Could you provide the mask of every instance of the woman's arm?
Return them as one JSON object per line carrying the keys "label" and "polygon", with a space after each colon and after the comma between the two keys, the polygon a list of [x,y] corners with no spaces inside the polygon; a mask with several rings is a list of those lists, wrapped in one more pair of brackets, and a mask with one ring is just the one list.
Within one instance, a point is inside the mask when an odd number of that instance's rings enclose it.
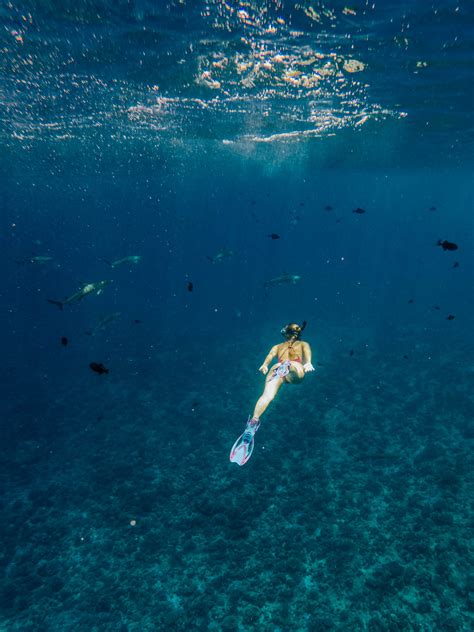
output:
{"label": "woman's arm", "polygon": [[277,356],[278,349],[278,345],[274,345],[271,349],[264,361],[264,363],[260,366],[259,371],[260,371],[265,375],[268,371],[268,366],[272,359]]}
{"label": "woman's arm", "polygon": [[315,370],[311,362],[312,358],[312,352],[311,348],[309,344],[305,342],[302,342],[303,352],[303,367],[305,371],[306,372]]}

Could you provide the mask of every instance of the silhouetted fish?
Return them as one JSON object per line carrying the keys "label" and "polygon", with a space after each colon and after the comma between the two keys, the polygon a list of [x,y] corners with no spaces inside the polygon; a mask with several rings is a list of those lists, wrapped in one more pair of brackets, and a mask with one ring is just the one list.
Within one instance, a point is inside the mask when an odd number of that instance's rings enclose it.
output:
{"label": "silhouetted fish", "polygon": [[428,209],[431,211],[435,211],[437,210],[435,206],[432,206]]}
{"label": "silhouetted fish", "polygon": [[16,260],[16,263],[21,264],[29,263],[36,264],[44,264],[54,260],[52,256],[48,256],[36,255],[38,256],[33,256],[29,258],[20,260]]}
{"label": "silhouetted fish", "polygon": [[61,343],[63,346],[67,346],[68,344],[68,338],[64,336],[62,336],[61,339]]}
{"label": "silhouetted fish", "polygon": [[84,332],[86,335],[95,336],[100,332],[104,331],[106,329],[107,325],[111,323],[120,318],[121,314],[120,312],[116,312],[105,316],[90,330]]}
{"label": "silhouetted fish", "polygon": [[225,259],[233,257],[234,253],[234,251],[225,249],[220,251],[213,257],[207,255],[207,259],[211,261],[213,263],[219,263]]}
{"label": "silhouetted fish", "polygon": [[130,256],[126,256],[117,260],[113,261],[111,261],[103,259],[103,261],[113,268],[114,268],[119,265],[124,264],[136,264],[140,262],[142,258],[140,255],[132,255]]}
{"label": "silhouetted fish", "polygon": [[272,240],[276,240],[280,239],[280,237],[279,235],[275,233],[271,233],[271,234],[266,235],[272,239]]}
{"label": "silhouetted fish", "polygon": [[64,305],[72,304],[81,300],[86,296],[92,293],[99,295],[107,285],[112,282],[108,280],[91,283],[87,283],[83,284],[81,288],[77,292],[61,301],[58,301],[50,299],[45,299],[50,303],[58,306],[62,311]]}
{"label": "silhouetted fish", "polygon": [[333,207],[330,205],[326,205],[324,208],[325,211],[329,211],[328,212],[333,210]]}
{"label": "silhouetted fish", "polygon": [[272,287],[288,284],[295,284],[301,280],[301,275],[296,275],[284,274],[284,275],[270,279],[264,283],[265,289]]}
{"label": "silhouetted fish", "polygon": [[358,207],[352,211],[353,213],[360,214],[364,214],[366,212],[365,209]]}
{"label": "silhouetted fish", "polygon": [[435,306],[434,304],[433,309],[438,310],[440,310],[440,306],[436,305]]}
{"label": "silhouetted fish", "polygon": [[354,355],[354,350],[352,349],[349,351],[349,355],[352,356]]}
{"label": "silhouetted fish", "polygon": [[454,268],[458,268],[459,266],[459,262],[454,262],[453,266]]}
{"label": "silhouetted fish", "polygon": [[135,324],[141,324],[142,321],[138,319],[134,319],[132,322]]}
{"label": "silhouetted fish", "polygon": [[101,363],[91,362],[89,365],[90,369],[100,375],[109,373],[109,370]]}
{"label": "silhouetted fish", "polygon": [[193,290],[193,286],[194,287],[192,282],[188,282],[187,286],[187,290],[190,292],[194,291]]}
{"label": "silhouetted fish", "polygon": [[452,320],[456,317],[454,315],[450,314],[445,318],[448,320]]}
{"label": "silhouetted fish", "polygon": [[409,299],[408,302],[409,304],[414,303],[414,299]]}
{"label": "silhouetted fish", "polygon": [[438,240],[437,245],[440,246],[446,251],[446,250],[453,251],[458,249],[458,245],[457,244],[453,242],[449,242],[448,240]]}

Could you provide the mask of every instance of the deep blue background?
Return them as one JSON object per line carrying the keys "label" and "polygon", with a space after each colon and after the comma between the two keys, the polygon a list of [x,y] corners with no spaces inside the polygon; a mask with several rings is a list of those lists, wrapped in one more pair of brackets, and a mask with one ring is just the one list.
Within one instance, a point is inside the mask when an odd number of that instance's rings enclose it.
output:
{"label": "deep blue background", "polygon": [[[356,16],[343,12],[344,2],[311,6],[323,16],[317,22],[293,4],[217,2],[18,2],[0,7],[0,271],[0,480],[1,484],[0,625],[9,630],[269,630],[454,630],[472,630],[472,556],[469,545],[472,510],[473,330],[472,56],[474,15],[470,2],[388,2],[356,6]],[[280,85],[239,84],[238,77],[221,75],[222,87],[213,92],[198,79],[207,62],[261,49],[293,55],[304,49],[365,61],[361,74],[336,73],[316,94]],[[258,368],[286,322],[304,320],[316,370],[297,387],[284,387],[264,416],[252,460],[242,469],[228,463],[228,454],[264,385]],[[60,310],[46,301],[72,295],[84,282],[113,281],[102,293]],[[286,273],[301,275],[299,283],[266,289],[265,282]],[[103,317],[118,312],[120,317],[94,336],[86,335]],[[139,264],[110,267],[103,261],[141,255]],[[89,369],[89,362],[103,362],[111,372],[100,377]],[[455,252],[443,251],[436,242],[447,239],[459,245]],[[234,255],[215,264],[209,260],[225,248]],[[237,18],[237,8],[251,13],[250,25]],[[29,260],[38,254],[53,257],[43,265]]]}

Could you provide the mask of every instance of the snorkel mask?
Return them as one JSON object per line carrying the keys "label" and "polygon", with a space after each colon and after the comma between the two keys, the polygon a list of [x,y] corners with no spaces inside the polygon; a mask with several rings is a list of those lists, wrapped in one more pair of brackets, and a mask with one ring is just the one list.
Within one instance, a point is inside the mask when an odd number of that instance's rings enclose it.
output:
{"label": "snorkel mask", "polygon": [[305,329],[306,325],[306,321],[303,321],[302,326],[295,323],[291,323],[287,325],[281,329],[281,334],[287,339],[299,339],[303,330]]}

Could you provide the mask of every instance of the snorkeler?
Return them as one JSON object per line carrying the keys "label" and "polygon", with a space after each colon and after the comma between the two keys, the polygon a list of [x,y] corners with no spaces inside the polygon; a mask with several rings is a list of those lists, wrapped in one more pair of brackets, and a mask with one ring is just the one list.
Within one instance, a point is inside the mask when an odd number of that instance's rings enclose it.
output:
{"label": "snorkeler", "polygon": [[[281,333],[286,340],[282,343],[273,346],[259,369],[266,377],[264,390],[257,402],[252,416],[248,421],[244,432],[233,445],[230,455],[230,461],[242,466],[248,461],[252,453],[254,445],[254,436],[260,425],[260,418],[276,395],[283,383],[298,383],[302,381],[306,372],[315,371],[311,361],[312,354],[310,344],[301,340],[301,335],[306,325],[306,321],[301,326],[292,322],[281,329]],[[269,365],[276,356],[278,362],[269,370]]]}

